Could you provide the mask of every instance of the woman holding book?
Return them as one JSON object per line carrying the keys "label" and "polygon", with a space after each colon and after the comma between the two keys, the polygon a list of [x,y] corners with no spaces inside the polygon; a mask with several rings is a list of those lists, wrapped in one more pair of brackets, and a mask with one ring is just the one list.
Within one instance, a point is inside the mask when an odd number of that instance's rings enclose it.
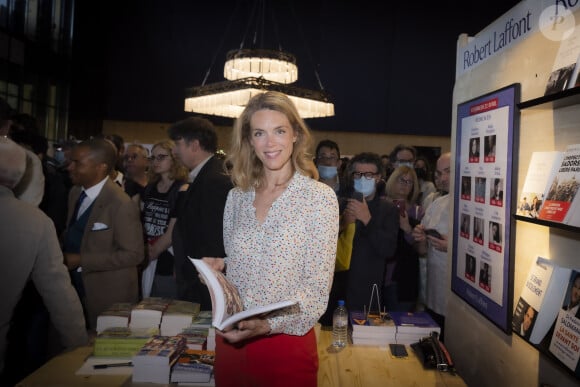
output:
{"label": "woman holding book", "polygon": [[235,188],[229,192],[224,212],[224,244],[227,256],[225,262],[228,279],[238,287],[245,309],[288,299],[296,300],[298,304],[272,312],[268,315],[240,321],[234,329],[217,332],[215,374],[216,386],[271,386],[274,380],[276,385],[299,386],[317,386],[318,356],[314,326],[326,309],[334,268],[339,221],[337,196],[330,187],[317,181],[318,173],[307,152],[311,137],[309,130],[289,98],[280,92],[266,92],[252,98],[234,125],[231,150],[227,155]]}

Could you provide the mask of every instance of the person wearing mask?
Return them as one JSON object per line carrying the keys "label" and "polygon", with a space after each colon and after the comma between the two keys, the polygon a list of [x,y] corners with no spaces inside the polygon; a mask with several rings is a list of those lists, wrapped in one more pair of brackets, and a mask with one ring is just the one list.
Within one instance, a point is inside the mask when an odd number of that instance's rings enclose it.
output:
{"label": "person wearing mask", "polygon": [[374,283],[381,290],[387,260],[392,257],[396,249],[399,226],[399,213],[397,208],[394,204],[379,196],[376,190],[378,181],[381,180],[382,165],[379,155],[371,152],[364,152],[353,156],[348,163],[346,171],[346,186],[339,200],[341,211],[341,229],[345,228],[351,223],[355,223],[355,232],[352,245],[350,268],[345,271],[337,272],[335,278],[337,285],[333,287],[338,294],[330,296],[345,300],[346,305],[349,310],[368,310],[371,293]]}
{"label": "person wearing mask", "polygon": [[436,186],[432,181],[431,170],[429,162],[426,158],[422,156],[418,156],[414,163],[414,169],[418,179],[420,192],[417,198],[417,204],[424,205],[424,199],[437,190]]}
{"label": "person wearing mask", "polygon": [[[448,278],[448,261],[447,257],[448,245],[450,206],[451,201],[449,193],[449,187],[451,168],[451,153],[447,152],[441,155],[437,161],[435,172],[441,192],[441,196],[434,200],[426,210],[422,222],[413,229],[413,236],[417,250],[420,255],[427,255],[426,298],[425,302],[426,310],[440,326],[441,330],[440,340],[444,339],[445,316],[447,307],[447,296],[450,286]],[[426,229],[436,229],[441,235],[441,239],[424,233]]]}
{"label": "person wearing mask", "polygon": [[[228,159],[235,188],[229,192],[223,219],[223,232],[226,255],[225,264],[227,278],[239,289],[242,301],[246,308],[291,298],[299,303],[266,315],[242,320],[231,330],[217,331],[214,373],[217,386],[289,386],[316,387],[318,375],[318,352],[314,326],[326,307],[334,266],[339,222],[338,202],[332,189],[318,180],[316,168],[307,152],[311,139],[309,130],[290,99],[280,92],[270,91],[253,96],[234,125],[231,149],[228,153]],[[223,270],[224,266],[219,257],[211,262]]]}
{"label": "person wearing mask", "polygon": [[337,143],[331,140],[321,140],[316,147],[316,154],[315,163],[319,173],[319,181],[329,185],[337,194],[341,187],[341,181],[342,179],[339,172],[342,162],[338,145]]}
{"label": "person wearing mask", "polygon": [[413,168],[415,161],[417,157],[417,153],[416,149],[412,146],[407,145],[403,144],[399,144],[391,151],[390,156],[391,162],[394,168],[405,165]]}
{"label": "person wearing mask", "polygon": [[[67,270],[63,263],[63,257],[53,222],[37,207],[16,198],[12,190],[24,174],[26,166],[26,151],[7,137],[0,137],[0,212],[4,220],[0,223],[0,248],[2,255],[0,262],[0,292],[2,299],[0,306],[0,385],[11,385],[19,381],[24,375],[15,375],[15,369],[5,368],[5,360],[16,360],[16,366],[26,367],[30,364],[20,364],[24,359],[10,359],[6,352],[7,344],[7,335],[13,316],[14,310],[29,279],[33,282],[49,312],[51,320],[57,331],[64,347],[71,348],[88,344],[88,338],[81,303],[71,283]],[[19,337],[19,345],[25,345],[26,337]],[[10,376],[16,376],[17,380],[12,380]],[[43,344],[36,342],[37,347]]]}

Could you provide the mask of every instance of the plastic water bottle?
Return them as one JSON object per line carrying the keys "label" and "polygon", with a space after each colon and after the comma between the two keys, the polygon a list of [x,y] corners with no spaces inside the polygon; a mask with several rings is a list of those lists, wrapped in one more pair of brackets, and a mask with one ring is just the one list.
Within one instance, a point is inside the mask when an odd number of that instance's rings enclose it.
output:
{"label": "plastic water bottle", "polygon": [[348,324],[348,312],[343,300],[339,300],[338,305],[333,314],[333,328],[332,335],[333,341],[332,345],[336,348],[343,348],[347,346],[348,340],[347,336]]}

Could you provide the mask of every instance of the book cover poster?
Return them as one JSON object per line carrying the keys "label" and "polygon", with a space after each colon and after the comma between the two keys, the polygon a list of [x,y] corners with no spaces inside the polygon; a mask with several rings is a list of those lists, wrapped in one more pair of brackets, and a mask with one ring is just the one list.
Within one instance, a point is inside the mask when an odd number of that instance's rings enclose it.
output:
{"label": "book cover poster", "polygon": [[546,85],[545,95],[551,94],[575,87],[575,78],[577,78],[577,72],[575,75],[575,68],[577,63],[577,59],[580,53],[580,29],[575,28],[573,33],[566,39],[562,40],[550,75]]}
{"label": "book cover poster", "polygon": [[533,218],[537,218],[542,205],[544,201],[544,194],[548,185],[553,179],[561,164],[565,152],[557,151],[547,151],[545,152],[533,152],[529,164],[523,187],[520,195],[516,214]]}
{"label": "book cover poster", "polygon": [[568,145],[562,161],[554,177],[548,187],[545,196],[545,202],[542,206],[539,213],[539,218],[545,220],[569,224],[580,225],[580,215],[571,217],[579,223],[575,224],[569,220],[573,211],[570,210],[576,198],[576,194],[580,186],[580,144]]}
{"label": "book cover poster", "polygon": [[580,302],[580,272],[576,271],[571,272],[567,295],[562,309],[559,311],[550,343],[549,351],[578,376],[580,375],[579,358],[580,360],[580,312],[579,308]]}
{"label": "book cover poster", "polygon": [[[542,258],[538,258],[531,267],[521,292],[520,297],[515,309],[512,324],[513,330],[521,336],[534,344],[538,344],[549,330],[552,325],[562,298],[556,301],[550,300],[553,311],[550,311],[547,305],[546,296],[554,270],[554,266],[549,260]],[[542,316],[538,318],[539,311],[542,311]],[[523,321],[526,319],[530,321]]]}

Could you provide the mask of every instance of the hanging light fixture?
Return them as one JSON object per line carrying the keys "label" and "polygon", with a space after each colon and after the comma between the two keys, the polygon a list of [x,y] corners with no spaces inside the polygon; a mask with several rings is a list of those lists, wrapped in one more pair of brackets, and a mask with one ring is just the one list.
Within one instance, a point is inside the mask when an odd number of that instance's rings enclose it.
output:
{"label": "hanging light fixture", "polygon": [[224,69],[224,77],[229,80],[235,80],[252,77],[257,78],[262,77],[266,80],[285,84],[294,83],[298,77],[298,70],[295,56],[286,52],[262,49],[240,49],[238,50],[232,50],[227,53]]}
{"label": "hanging light fixture", "polygon": [[[224,81],[212,84],[205,84],[209,70],[201,86],[193,87],[186,90],[185,111],[232,118],[236,118],[240,115],[250,98],[257,94],[272,90],[280,91],[288,96],[295,104],[302,118],[316,118],[334,116],[334,104],[330,101],[330,97],[323,89],[317,73],[320,90],[311,90],[290,85],[298,80],[298,69],[295,56],[281,50],[253,49],[243,49],[243,41],[240,49],[232,50],[227,53],[224,68]],[[264,9],[264,0],[257,0],[260,6]]]}

